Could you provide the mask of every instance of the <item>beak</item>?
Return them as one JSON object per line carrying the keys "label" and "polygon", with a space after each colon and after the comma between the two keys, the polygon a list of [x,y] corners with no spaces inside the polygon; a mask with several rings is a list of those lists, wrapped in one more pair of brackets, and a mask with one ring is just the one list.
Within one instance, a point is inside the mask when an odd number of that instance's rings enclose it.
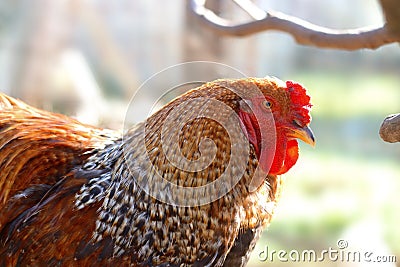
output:
{"label": "beak", "polygon": [[288,136],[290,137],[297,138],[312,146],[313,148],[315,145],[315,138],[313,133],[311,129],[307,126],[302,127],[297,124],[299,123],[294,122],[294,128],[289,128],[289,131]]}

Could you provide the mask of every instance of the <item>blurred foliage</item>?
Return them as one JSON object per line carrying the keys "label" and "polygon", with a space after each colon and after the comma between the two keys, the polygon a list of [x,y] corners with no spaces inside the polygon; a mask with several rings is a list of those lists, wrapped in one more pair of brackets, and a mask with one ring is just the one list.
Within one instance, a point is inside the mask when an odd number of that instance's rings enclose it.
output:
{"label": "blurred foliage", "polygon": [[323,72],[319,70],[311,72],[294,74],[293,79],[301,81],[305,84],[310,92],[314,103],[313,112],[314,116],[319,117],[325,117],[342,119],[354,117],[381,118],[380,116],[388,114],[395,111],[399,108],[400,90],[399,91],[400,76],[395,74],[379,73],[377,74],[365,72],[350,71],[333,73],[331,72]]}

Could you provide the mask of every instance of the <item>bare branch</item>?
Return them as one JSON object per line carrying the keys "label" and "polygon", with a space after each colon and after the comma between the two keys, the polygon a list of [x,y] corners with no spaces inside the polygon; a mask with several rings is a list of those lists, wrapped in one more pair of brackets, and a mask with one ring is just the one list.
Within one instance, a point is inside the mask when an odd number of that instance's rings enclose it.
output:
{"label": "bare branch", "polygon": [[256,20],[264,19],[267,15],[267,14],[264,10],[260,8],[256,5],[250,0],[233,0],[233,2],[239,6],[242,9],[251,17]]}
{"label": "bare branch", "polygon": [[400,37],[390,33],[385,26],[369,27],[354,29],[338,30],[322,27],[301,19],[281,13],[271,11],[265,12],[264,18],[259,8],[251,5],[249,1],[241,0],[233,0],[243,9],[255,20],[241,24],[234,24],[230,21],[224,19],[217,15],[212,11],[204,7],[203,2],[205,1],[191,0],[190,6],[193,13],[202,23],[220,34],[236,36],[244,36],[268,30],[275,30],[288,33],[293,36],[297,43],[304,45],[321,47],[322,48],[333,48],[347,50],[355,50],[365,48],[375,49],[383,45],[395,42],[400,42]]}
{"label": "bare branch", "polygon": [[396,142],[400,142],[400,113],[396,114],[390,115],[386,117],[381,126],[379,133],[381,137],[384,141],[392,143]]}
{"label": "bare branch", "polygon": [[382,10],[387,22],[387,26],[386,26],[392,35],[397,35],[395,36],[400,37],[400,25],[399,21],[400,15],[400,5],[398,0],[380,0],[380,4],[382,8]]}

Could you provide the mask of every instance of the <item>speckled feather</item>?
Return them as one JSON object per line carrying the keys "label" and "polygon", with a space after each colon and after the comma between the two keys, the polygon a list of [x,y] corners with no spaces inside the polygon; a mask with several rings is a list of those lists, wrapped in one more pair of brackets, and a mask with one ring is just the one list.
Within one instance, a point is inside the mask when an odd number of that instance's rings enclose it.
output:
{"label": "speckled feather", "polygon": [[[258,160],[251,144],[239,148],[249,152],[246,169],[238,183],[223,197],[204,205],[181,207],[164,203],[149,195],[148,191],[158,197],[187,199],[191,204],[196,204],[196,195],[170,195],[170,187],[152,181],[156,170],[165,179],[174,184],[189,187],[198,187],[217,180],[226,169],[231,156],[231,137],[216,120],[205,118],[196,118],[182,128],[178,146],[183,156],[189,160],[196,160],[214,151],[216,156],[203,171],[185,171],[171,164],[163,151],[161,139],[163,126],[172,111],[187,100],[200,97],[222,101],[234,111],[238,112],[240,97],[227,88],[234,87],[238,92],[246,94],[248,88],[255,85],[283,103],[282,113],[289,112],[290,92],[282,93],[282,85],[276,79],[250,79],[222,80],[208,83],[179,97],[122,136],[118,133],[85,125],[67,117],[35,109],[9,97],[0,94],[0,256],[0,266],[30,265],[91,266],[105,265],[138,266],[223,266],[244,266],[258,238],[271,219],[281,187],[281,179],[277,176],[265,174],[264,181],[255,191],[249,190],[249,185],[258,165]],[[205,138],[213,140],[217,150],[199,150],[199,143]],[[197,113],[205,109],[202,105],[186,107],[187,112]],[[241,139],[245,137],[241,131],[236,131]],[[221,112],[221,118],[232,116]],[[146,134],[143,142],[143,129]],[[239,124],[231,127],[241,128]],[[172,127],[165,132],[173,131]]]}

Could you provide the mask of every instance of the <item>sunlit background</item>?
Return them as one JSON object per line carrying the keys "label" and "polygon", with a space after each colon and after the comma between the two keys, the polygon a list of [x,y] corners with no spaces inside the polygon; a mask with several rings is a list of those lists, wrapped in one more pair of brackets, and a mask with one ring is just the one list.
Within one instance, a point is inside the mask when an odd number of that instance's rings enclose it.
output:
{"label": "sunlit background", "polygon": [[[22,99],[35,106],[74,116],[85,122],[115,129],[121,128],[128,103],[137,88],[152,75],[171,65],[194,60],[204,60],[220,62],[238,69],[249,76],[276,76],[284,80],[297,80],[308,88],[314,105],[312,127],[318,141],[314,149],[302,144],[299,163],[286,175],[286,186],[274,220],[257,245],[249,266],[373,266],[374,264],[325,261],[321,262],[282,262],[277,259],[262,261],[258,258],[263,250],[307,250],[321,251],[330,247],[337,250],[338,239],[346,240],[351,251],[372,252],[376,255],[395,255],[400,267],[400,145],[384,143],[378,136],[379,126],[387,114],[400,112],[400,48],[398,44],[388,45],[373,51],[365,50],[352,52],[325,50],[297,45],[290,36],[282,33],[268,32],[241,38],[219,36],[200,26],[187,11],[187,2],[183,0],[158,1],[154,0],[85,1],[73,0],[12,0],[0,2],[0,91]],[[382,23],[382,14],[377,0],[259,0],[258,5],[266,9],[271,8],[332,28],[352,28]],[[247,17],[226,0],[219,8],[225,17],[241,21]],[[159,92],[148,90],[148,97],[141,100],[144,106],[150,105]],[[391,264],[374,263],[378,266],[396,266]],[[190,76],[194,73],[181,73]]]}

